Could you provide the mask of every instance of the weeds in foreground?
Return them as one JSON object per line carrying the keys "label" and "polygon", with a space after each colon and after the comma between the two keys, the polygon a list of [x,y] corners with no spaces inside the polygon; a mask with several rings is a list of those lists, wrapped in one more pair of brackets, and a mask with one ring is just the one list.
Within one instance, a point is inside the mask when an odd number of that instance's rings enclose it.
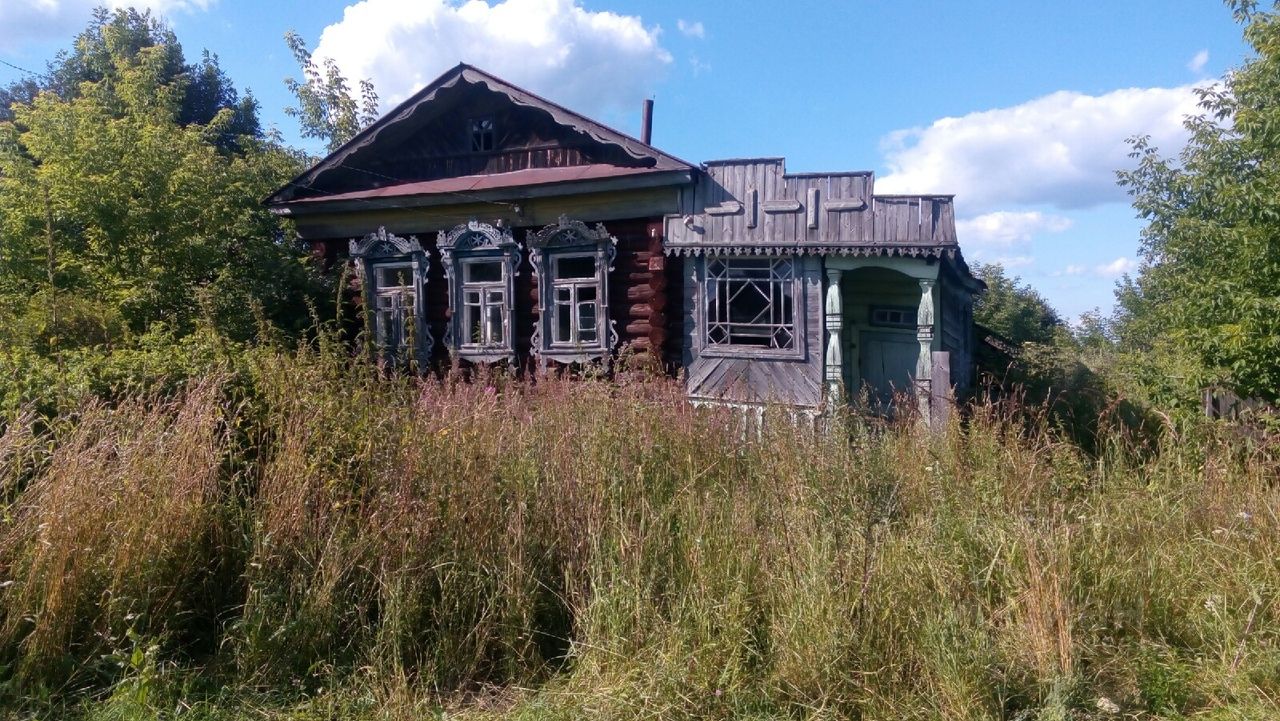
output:
{"label": "weeds in foreground", "polygon": [[385,377],[329,353],[257,356],[249,383],[211,374],[176,396],[88,404],[48,425],[20,417],[0,437],[4,529],[0,542],[0,658],[6,696],[15,707],[69,709],[88,717],[417,718],[444,713],[471,718],[1086,718],[1267,717],[1280,713],[1280,492],[1277,448],[1206,425],[1170,426],[1155,447],[1135,450],[1121,434],[1101,437],[1095,457],[1002,407],[988,404],[936,437],[906,425],[872,433],[850,417],[825,434],[782,417],[767,419],[757,438],[730,412],[690,407],[673,384],[658,380],[517,382],[497,375],[464,383]]}

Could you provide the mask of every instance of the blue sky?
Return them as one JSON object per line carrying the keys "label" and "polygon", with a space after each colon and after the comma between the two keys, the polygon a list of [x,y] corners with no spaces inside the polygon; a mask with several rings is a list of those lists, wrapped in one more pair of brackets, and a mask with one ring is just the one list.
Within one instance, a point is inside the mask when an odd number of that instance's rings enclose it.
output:
{"label": "blue sky", "polygon": [[[295,123],[282,112],[291,101],[282,79],[298,72],[281,38],[287,29],[297,30],[318,53],[336,58],[350,77],[371,77],[388,107],[461,59],[629,132],[637,133],[641,99],[656,99],[654,144],[692,162],[730,157],[786,156],[789,171],[876,170],[878,192],[954,192],[961,243],[969,259],[1002,261],[1071,318],[1094,307],[1110,310],[1115,279],[1135,267],[1141,225],[1114,183],[1114,170],[1128,164],[1124,138],[1146,132],[1170,152],[1182,145],[1180,118],[1194,109],[1193,85],[1210,82],[1244,60],[1247,49],[1227,7],[1214,0],[1080,0],[1076,2],[751,1],[497,0],[393,0],[274,2],[247,0],[138,0],[167,17],[191,59],[208,47],[239,87],[253,89],[265,121],[300,146]],[[86,24],[94,0],[0,0],[0,60],[37,71]],[[20,72],[0,64],[0,83],[16,79]]]}

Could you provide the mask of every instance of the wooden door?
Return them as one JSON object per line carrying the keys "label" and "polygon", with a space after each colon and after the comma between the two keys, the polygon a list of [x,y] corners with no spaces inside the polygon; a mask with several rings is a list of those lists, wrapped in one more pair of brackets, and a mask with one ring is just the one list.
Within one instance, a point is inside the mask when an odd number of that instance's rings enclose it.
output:
{"label": "wooden door", "polygon": [[859,358],[861,379],[871,402],[885,409],[889,408],[895,394],[909,394],[913,392],[913,377],[919,353],[919,344],[914,334],[886,331],[861,331]]}

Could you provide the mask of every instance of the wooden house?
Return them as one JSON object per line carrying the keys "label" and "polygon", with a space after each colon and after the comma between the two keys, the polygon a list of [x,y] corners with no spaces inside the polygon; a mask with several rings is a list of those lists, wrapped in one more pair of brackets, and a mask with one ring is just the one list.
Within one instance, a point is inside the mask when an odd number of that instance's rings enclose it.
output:
{"label": "wooden house", "polygon": [[422,364],[508,364],[519,370],[568,364],[609,364],[623,348],[651,355],[672,373],[682,374],[691,398],[749,404],[775,402],[808,408],[857,395],[886,402],[894,392],[915,391],[926,397],[939,358],[953,383],[963,388],[973,373],[972,297],[982,286],[970,273],[957,245],[951,196],[879,196],[871,172],[787,174],[781,158],[714,161],[693,165],[649,144],[647,115],[642,139],[632,138],[466,64],[460,63],[265,200],[275,213],[291,218],[315,252],[334,260],[346,254],[358,268],[366,311],[380,351],[390,360],[413,354]]}

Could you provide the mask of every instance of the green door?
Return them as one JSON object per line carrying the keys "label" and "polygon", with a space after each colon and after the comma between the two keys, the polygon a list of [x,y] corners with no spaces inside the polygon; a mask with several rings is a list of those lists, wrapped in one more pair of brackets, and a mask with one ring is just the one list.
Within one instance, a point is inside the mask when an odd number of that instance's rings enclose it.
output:
{"label": "green door", "polygon": [[860,336],[860,347],[859,358],[861,377],[870,401],[874,404],[886,409],[890,406],[895,394],[909,394],[913,392],[912,380],[919,354],[919,344],[914,334],[888,331],[861,331]]}

